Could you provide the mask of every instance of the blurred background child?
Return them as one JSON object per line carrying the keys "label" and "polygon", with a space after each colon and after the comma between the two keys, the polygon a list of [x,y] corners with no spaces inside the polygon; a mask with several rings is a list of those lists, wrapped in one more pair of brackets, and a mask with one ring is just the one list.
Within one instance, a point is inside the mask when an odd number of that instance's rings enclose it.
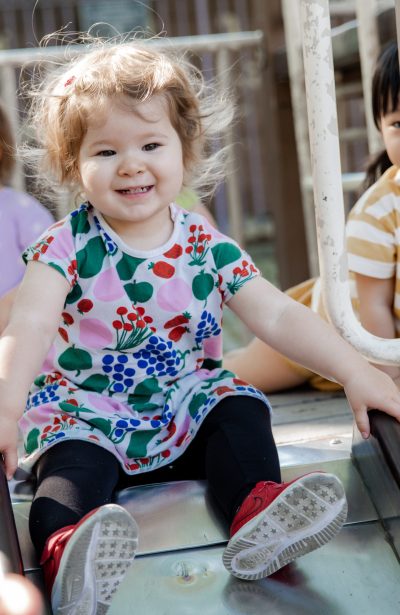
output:
{"label": "blurred background child", "polygon": [[9,119],[2,103],[0,101],[0,333],[7,323],[9,314],[16,292],[18,285],[24,275],[25,267],[21,255],[24,250],[53,220],[50,212],[33,197],[27,193],[16,190],[11,185],[15,164],[15,140]]}

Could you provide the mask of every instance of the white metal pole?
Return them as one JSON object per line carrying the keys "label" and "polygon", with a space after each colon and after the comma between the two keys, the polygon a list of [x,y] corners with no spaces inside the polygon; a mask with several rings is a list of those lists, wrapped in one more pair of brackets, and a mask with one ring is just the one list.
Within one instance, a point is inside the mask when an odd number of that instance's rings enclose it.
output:
{"label": "white metal pole", "polygon": [[312,167],[313,171],[314,194],[323,294],[326,306],[332,322],[339,332],[367,358],[383,364],[400,364],[400,340],[389,340],[376,337],[363,329],[354,314],[351,303],[348,280],[348,269],[345,236],[345,218],[342,188],[337,116],[335,100],[335,88],[328,0],[301,0],[301,17],[303,28],[303,46]]}
{"label": "white metal pole", "polygon": [[375,153],[382,149],[382,140],[379,132],[374,123],[372,111],[372,98],[371,89],[373,72],[380,48],[377,21],[377,7],[376,0],[356,0],[357,20],[358,24],[357,31],[359,47],[362,78],[364,104],[368,139],[368,145],[370,154]]}
{"label": "white metal pole", "polygon": [[294,123],[295,136],[300,176],[300,180],[302,203],[307,247],[308,263],[311,276],[317,276],[319,272],[318,254],[313,197],[307,182],[311,175],[310,150],[307,119],[306,100],[304,82],[304,67],[302,53],[302,42],[300,18],[300,7],[299,0],[282,0],[282,12],[284,24],[285,42],[290,83],[290,89]]}

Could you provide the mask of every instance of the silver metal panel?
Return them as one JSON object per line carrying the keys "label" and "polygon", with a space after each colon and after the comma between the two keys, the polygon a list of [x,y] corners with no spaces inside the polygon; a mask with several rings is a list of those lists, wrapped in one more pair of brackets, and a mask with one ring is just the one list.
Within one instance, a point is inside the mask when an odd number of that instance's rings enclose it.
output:
{"label": "silver metal panel", "polygon": [[139,545],[140,553],[145,554],[201,546],[207,546],[226,542],[228,535],[228,528],[218,515],[215,505],[209,498],[205,481],[180,481],[126,489],[121,492],[117,501],[129,511],[138,523],[140,534]]}
{"label": "silver metal panel", "polygon": [[383,519],[400,517],[400,491],[388,467],[376,438],[372,437],[367,440],[363,440],[356,430],[354,436],[352,455],[370,495],[373,502],[381,518]]}
{"label": "silver metal panel", "polygon": [[317,465],[321,463],[350,459],[351,455],[351,435],[339,436],[325,438],[296,444],[282,445],[278,447],[278,451],[281,468],[296,466],[299,462],[303,465]]}
{"label": "silver metal panel", "polygon": [[398,615],[400,607],[399,565],[378,523],[345,527],[337,538],[320,550],[311,553],[288,566],[269,578],[256,582],[246,582],[235,579],[224,569],[221,559],[223,546],[138,558],[120,588],[109,611],[109,615],[131,615],[135,613],[150,615],[198,615],[203,612],[209,615],[348,615],[359,613],[370,615],[381,613],[385,615]]}
{"label": "silver metal panel", "polygon": [[[215,505],[210,501],[204,481],[183,481],[129,488],[120,492],[117,502],[126,508],[136,520],[140,530],[139,553],[143,555],[199,547],[206,547],[227,542],[227,528],[219,516]],[[348,497],[349,507],[347,523],[355,523],[376,520],[377,515],[358,473],[349,459],[345,459],[291,467],[284,467],[282,471],[283,480],[289,481],[296,477],[318,469],[336,474],[343,482]],[[37,569],[37,561],[30,539],[28,527],[29,503],[21,502],[13,504],[25,569]]]}

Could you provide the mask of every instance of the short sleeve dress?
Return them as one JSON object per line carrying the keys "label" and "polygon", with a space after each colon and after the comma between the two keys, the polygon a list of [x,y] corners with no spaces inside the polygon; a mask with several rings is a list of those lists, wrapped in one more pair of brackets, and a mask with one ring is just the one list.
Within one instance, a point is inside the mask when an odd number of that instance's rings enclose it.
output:
{"label": "short sleeve dress", "polygon": [[246,395],[263,400],[269,413],[269,403],[262,393],[222,367],[222,307],[239,289],[259,273],[248,255],[232,240],[211,227],[201,215],[186,212],[175,205],[170,206],[175,229],[166,244],[149,252],[137,251],[124,244],[92,206],[86,203],[45,232],[24,254],[25,261],[38,260],[54,268],[67,279],[70,285],[57,336],[29,395],[26,411],[20,421],[26,453],[20,465],[29,470],[44,451],[61,441],[76,439],[93,442],[114,453],[127,474],[150,471],[171,462],[182,454],[194,437],[206,415],[227,395]]}

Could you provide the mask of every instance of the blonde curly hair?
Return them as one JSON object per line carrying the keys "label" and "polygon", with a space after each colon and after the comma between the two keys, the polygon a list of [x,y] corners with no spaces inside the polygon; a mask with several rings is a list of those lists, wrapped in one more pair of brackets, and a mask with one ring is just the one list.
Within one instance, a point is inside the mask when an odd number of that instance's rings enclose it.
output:
{"label": "blonde curly hair", "polygon": [[160,95],[166,100],[172,125],[181,139],[184,170],[184,185],[197,191],[200,196],[210,195],[225,174],[227,148],[221,147],[221,136],[233,120],[233,104],[229,93],[223,93],[212,83],[206,83],[199,69],[191,63],[171,52],[157,49],[150,41],[133,40],[110,44],[101,40],[90,39],[86,53],[73,57],[67,65],[58,66],[55,70],[48,70],[39,84],[30,90],[31,102],[28,123],[34,130],[36,142],[35,147],[24,150],[47,184],[67,189],[75,195],[80,195],[80,182],[78,166],[79,152],[90,118],[99,117],[106,112],[111,102],[116,102],[120,99],[132,99],[133,103],[146,101],[155,95]]}

